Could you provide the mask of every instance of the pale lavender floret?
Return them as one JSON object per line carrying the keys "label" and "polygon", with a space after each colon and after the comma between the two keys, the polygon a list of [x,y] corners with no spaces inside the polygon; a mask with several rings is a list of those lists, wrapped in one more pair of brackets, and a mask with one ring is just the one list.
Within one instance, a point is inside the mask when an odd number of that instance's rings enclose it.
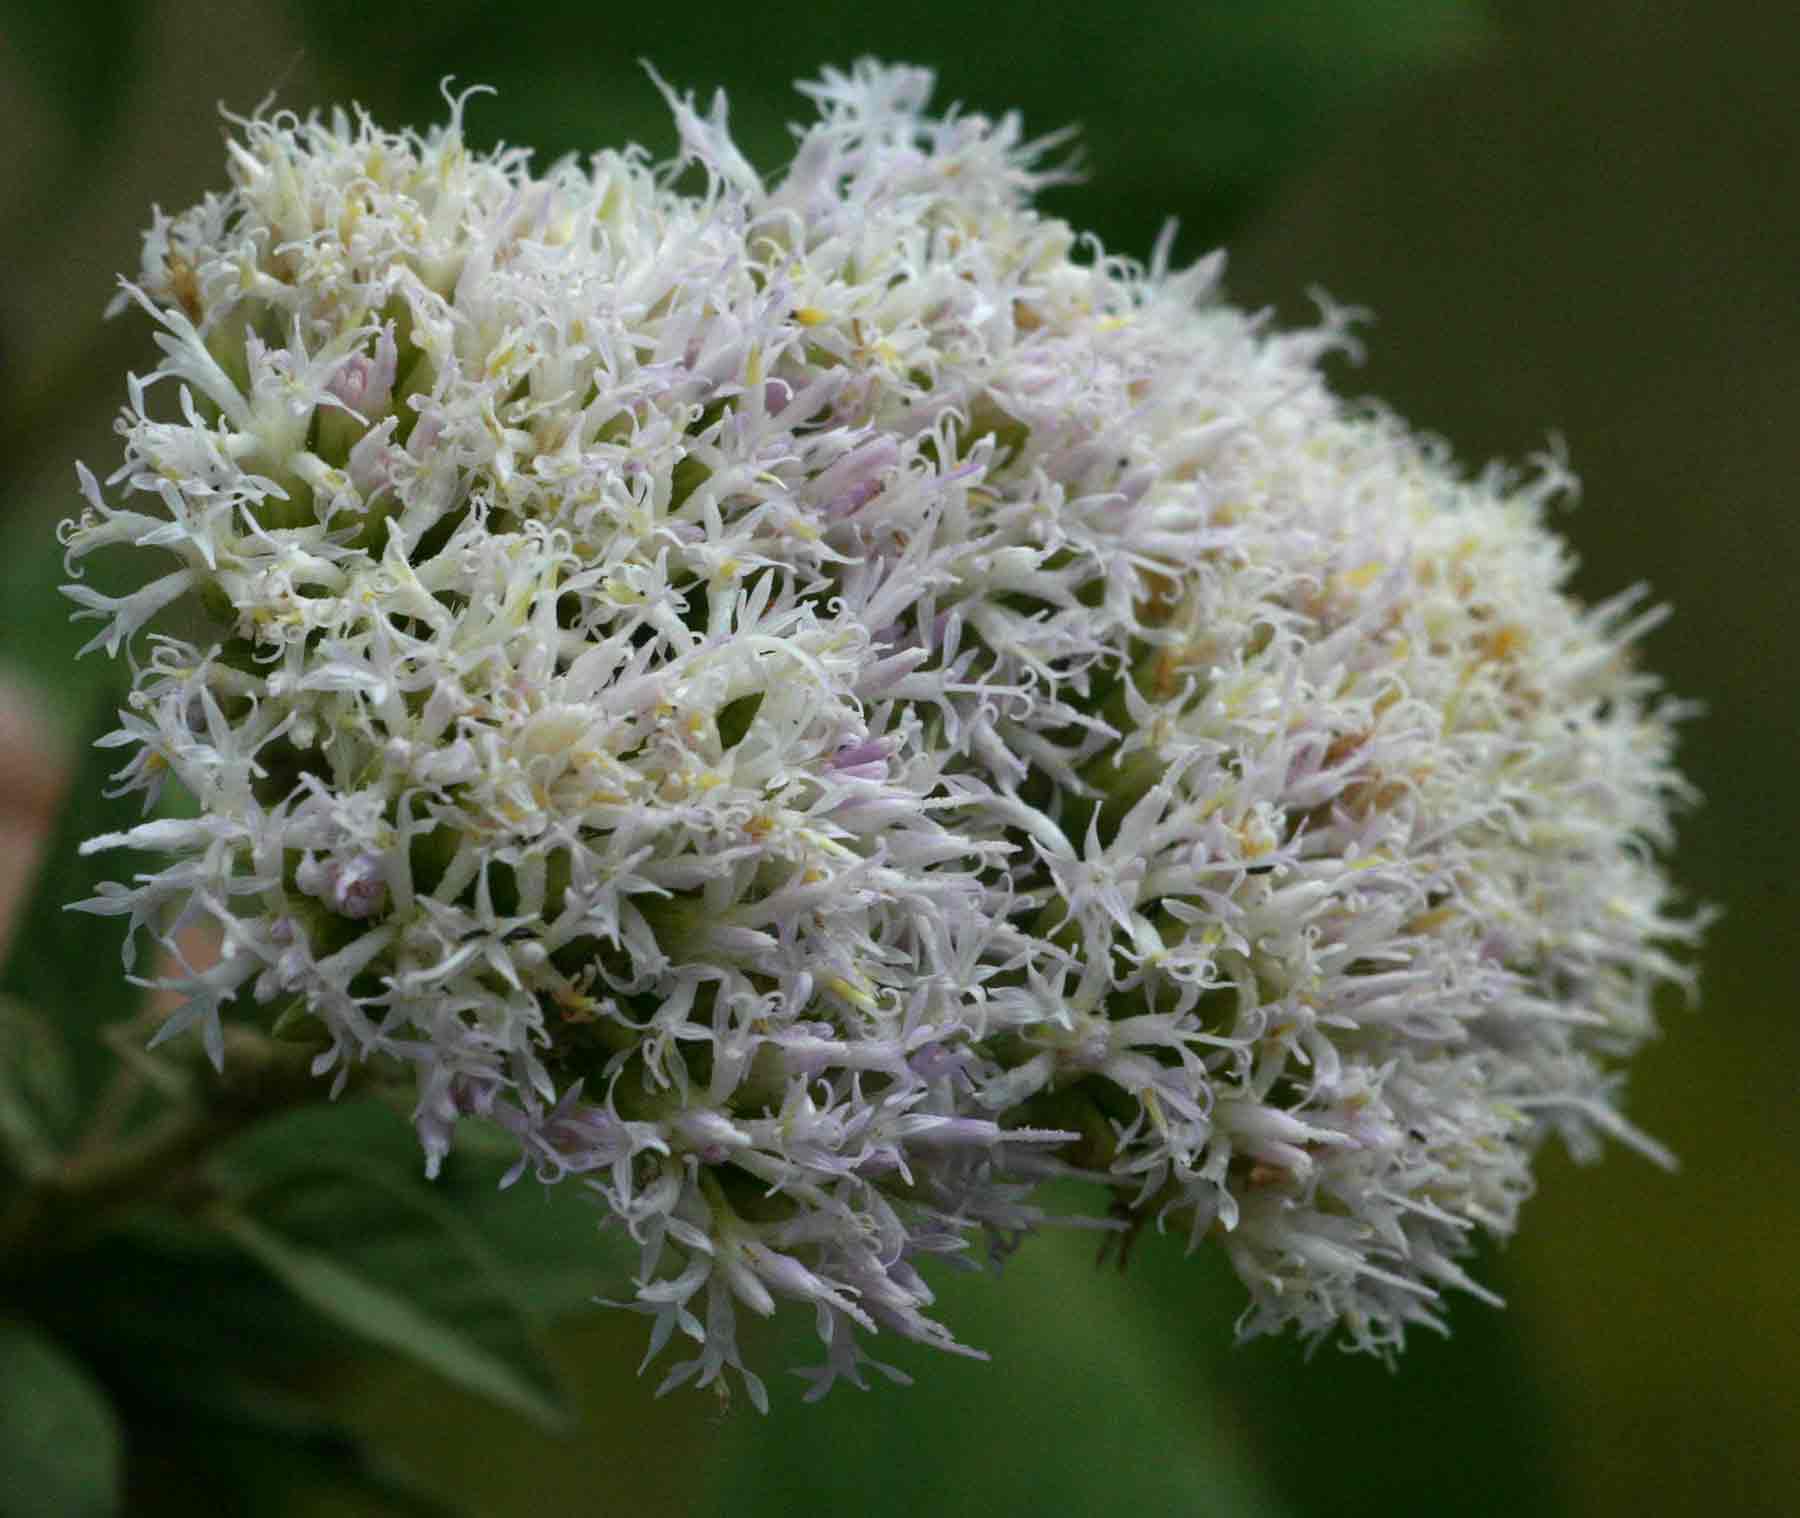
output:
{"label": "pale lavender floret", "polygon": [[1568,556],[1540,523],[1567,470],[1466,480],[1392,419],[1343,407],[1318,374],[1349,314],[1285,335],[1222,302],[1219,261],[1074,259],[1075,235],[1029,203],[1057,174],[1013,118],[926,117],[929,74],[865,64],[804,87],[820,111],[780,182],[761,181],[711,113],[664,89],[706,192],[684,198],[634,151],[532,173],[524,150],[469,153],[460,126],[388,134],[361,116],[241,122],[229,193],[151,227],[133,303],[156,319],[161,364],[127,386],[126,461],[62,531],[71,569],[103,545],[153,550],[160,569],[123,597],[70,588],[110,656],[198,592],[218,646],[155,637],[118,732],[121,792],[183,787],[200,811],[91,841],[160,852],[167,865],[81,904],[168,945],[189,921],[222,926],[226,959],[157,982],[190,997],[157,1038],[194,1026],[217,1059],[226,1015],[266,1002],[311,1013],[334,1081],[376,1053],[416,1070],[415,1127],[431,1174],[470,1119],[497,1125],[540,1181],[578,1178],[639,1250],[632,1305],[651,1318],[651,1358],[680,1336],[697,1347],[661,1384],[741,1385],[765,1402],[736,1340],[736,1312],[811,1311],[826,1354],[808,1396],[863,1377],[872,1333],[974,1355],[936,1320],[921,1263],[999,1259],[1049,1221],[1035,1198],[1048,1179],[1097,1181],[1099,1205],[1224,1248],[1252,1295],[1246,1331],[1292,1326],[1384,1351],[1437,1314],[1474,1232],[1509,1233],[1546,1134],[1584,1155],[1605,1134],[1662,1155],[1618,1114],[1616,1060],[1651,1033],[1650,996],[1690,937],[1653,855],[1684,792],[1669,759],[1676,708],[1628,656],[1655,616],[1628,596],[1585,611],[1564,595]]}

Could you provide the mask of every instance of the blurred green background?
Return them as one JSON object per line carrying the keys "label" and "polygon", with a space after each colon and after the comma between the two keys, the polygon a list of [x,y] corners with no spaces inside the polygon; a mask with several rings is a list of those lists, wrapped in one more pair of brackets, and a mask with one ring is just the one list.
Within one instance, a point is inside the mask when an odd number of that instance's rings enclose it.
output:
{"label": "blurred green background", "polygon": [[[471,111],[472,133],[558,152],[638,139],[663,155],[674,139],[641,57],[681,89],[727,87],[739,136],[765,168],[781,163],[796,79],[867,53],[936,67],[943,101],[1023,113],[1034,131],[1080,123],[1088,182],[1049,197],[1049,209],[1140,255],[1166,215],[1180,215],[1184,256],[1229,244],[1232,297],[1304,320],[1311,286],[1373,311],[1366,363],[1337,377],[1450,440],[1468,464],[1529,454],[1559,432],[1585,482],[1585,503],[1559,524],[1581,551],[1583,595],[1649,580],[1678,615],[1650,640],[1649,661],[1708,711],[1689,728],[1683,762],[1708,799],[1686,822],[1676,871],[1693,898],[1725,907],[1707,945],[1701,1007],[1667,1006],[1664,1038],[1636,1062],[1629,1111],[1684,1159],[1673,1178],[1622,1152],[1589,1170],[1548,1154],[1519,1239],[1479,1263],[1510,1309],[1457,1303],[1451,1340],[1415,1343],[1398,1370],[1276,1341],[1230,1348],[1237,1296],[1217,1264],[1146,1243],[1128,1276],[1096,1271],[1082,1239],[1040,1241],[994,1280],[947,1281],[949,1321],[996,1356],[988,1366],[894,1352],[921,1383],[803,1408],[783,1385],[770,1420],[687,1393],[658,1403],[633,1375],[645,1328],[624,1313],[581,1319],[556,1335],[587,1412],[577,1440],[552,1440],[392,1365],[334,1367],[331,1395],[415,1469],[483,1515],[971,1511],[1355,1514],[1789,1514],[1800,1510],[1800,1021],[1794,1017],[1800,694],[1791,583],[1800,564],[1797,269],[1800,37],[1783,9],[1747,0],[1420,0],[914,3],[816,8],[699,3],[625,13],[557,0],[508,12],[471,0],[416,6],[348,0],[224,7],[125,0],[0,3],[0,578],[0,675],[25,686],[56,743],[109,671],[71,664],[50,525],[74,506],[72,459],[107,472],[125,370],[153,362],[143,323],[98,319],[153,201],[175,210],[223,183],[218,103],[246,112],[267,94],[299,109],[356,97],[388,124],[436,119],[441,75],[500,87]],[[385,1511],[297,1482],[240,1510],[327,1514]]]}

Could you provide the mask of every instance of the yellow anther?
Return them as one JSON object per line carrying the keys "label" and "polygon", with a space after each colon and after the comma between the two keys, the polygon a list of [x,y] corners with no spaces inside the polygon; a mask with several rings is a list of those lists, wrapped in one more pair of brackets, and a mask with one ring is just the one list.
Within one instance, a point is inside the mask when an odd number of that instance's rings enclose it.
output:
{"label": "yellow anther", "polygon": [[866,990],[854,985],[842,977],[833,976],[825,983],[828,990],[850,1002],[861,1010],[872,1011],[876,1009],[876,1001]]}
{"label": "yellow anther", "polygon": [[1386,569],[1386,565],[1378,561],[1370,561],[1352,570],[1340,572],[1332,578],[1338,588],[1347,591],[1359,592],[1367,589],[1379,579]]}

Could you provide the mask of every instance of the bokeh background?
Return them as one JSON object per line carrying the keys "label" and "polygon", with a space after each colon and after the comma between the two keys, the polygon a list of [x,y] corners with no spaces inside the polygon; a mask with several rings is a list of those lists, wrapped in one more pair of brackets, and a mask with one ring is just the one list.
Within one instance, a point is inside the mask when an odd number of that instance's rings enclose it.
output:
{"label": "bokeh background", "polygon": [[[1707,801],[1687,818],[1676,871],[1693,900],[1724,908],[1708,939],[1700,1006],[1667,1005],[1664,1036],[1634,1067],[1630,1113],[1683,1157],[1675,1177],[1620,1151],[1588,1170],[1549,1153],[1519,1239],[1479,1262],[1510,1308],[1457,1304],[1452,1339],[1415,1343],[1398,1370],[1282,1341],[1230,1348],[1235,1291],[1215,1262],[1145,1246],[1127,1276],[1094,1269],[1089,1242],[1052,1238],[1024,1251],[1003,1278],[947,1281],[948,1319],[996,1356],[989,1366],[896,1355],[921,1381],[802,1409],[789,1389],[766,1421],[689,1393],[657,1403],[635,1374],[642,1320],[603,1313],[564,1322],[554,1338],[586,1411],[574,1440],[545,1437],[397,1366],[371,1360],[323,1368],[320,1385],[401,1460],[480,1514],[902,1512],[1674,1515],[1800,1512],[1800,1019],[1795,1018],[1800,685],[1793,611],[1800,559],[1799,36],[1785,9],[1755,0],[1227,0],[749,5],[611,8],[557,0],[502,11],[480,0],[209,5],[145,0],[0,0],[0,876],[0,911],[22,891],[80,712],[111,676],[64,623],[51,525],[74,506],[72,459],[108,469],[125,370],[153,362],[144,323],[98,319],[153,200],[173,210],[223,182],[219,104],[246,112],[267,95],[300,109],[355,97],[390,124],[435,120],[442,75],[500,88],[471,111],[471,135],[562,152],[635,138],[663,155],[674,138],[641,57],[681,89],[727,87],[739,135],[765,169],[782,162],[794,79],[867,53],[933,65],[944,101],[1023,113],[1036,130],[1081,123],[1088,183],[1055,193],[1049,207],[1122,251],[1145,253],[1165,216],[1179,215],[1185,256],[1228,244],[1232,297],[1303,321],[1312,286],[1371,311],[1367,361],[1337,377],[1450,440],[1472,467],[1565,438],[1586,497],[1560,524],[1582,555],[1578,589],[1593,598],[1647,579],[1678,614],[1649,640],[1649,661],[1706,710],[1689,727],[1683,762]],[[169,1468],[218,1512],[388,1512],[301,1478],[244,1506],[214,1458]]]}

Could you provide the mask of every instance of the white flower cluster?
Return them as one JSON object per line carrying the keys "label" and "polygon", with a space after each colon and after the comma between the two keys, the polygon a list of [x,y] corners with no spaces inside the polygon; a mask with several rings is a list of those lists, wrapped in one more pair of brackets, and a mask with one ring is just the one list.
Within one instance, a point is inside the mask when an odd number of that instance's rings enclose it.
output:
{"label": "white flower cluster", "polygon": [[163,851],[171,864],[87,903],[168,945],[196,917],[223,929],[218,965],[171,981],[190,998],[162,1032],[197,1027],[216,1058],[225,1009],[317,1021],[321,1073],[378,1055],[416,1068],[418,1134],[433,1169],[465,1114],[504,1124],[539,1177],[583,1176],[642,1250],[635,1306],[700,1347],[665,1383],[743,1375],[733,1314],[810,1302],[827,1352],[814,1389],[861,1376],[876,1329],[968,1353],[930,1316],[922,1258],[1006,1247],[1044,1220],[1032,1194],[1051,1175],[1098,1179],[1105,1227],[1148,1222],[1222,1245],[1251,1292],[1247,1332],[1287,1325],[1383,1349],[1435,1314],[1475,1230],[1510,1231],[1543,1136],[1634,1135],[1615,1111],[1616,1059],[1642,1041],[1678,922],[1651,848],[1669,841],[1671,710],[1627,650],[1649,620],[1631,596],[1585,610],[1561,592],[1569,557],[1540,520],[1565,475],[1469,480],[1395,420],[1333,399],[1316,367],[1344,325],[1282,335],[1219,300],[1216,259],[1182,272],[1108,257],[1030,207],[1044,153],[1010,117],[926,116],[927,72],[865,65],[803,87],[818,109],[781,180],[766,184],[710,115],[671,95],[683,151],[659,170],[636,148],[533,171],[523,150],[471,154],[459,125],[391,134],[359,114],[241,121],[228,192],[153,225],[130,297],[157,321],[162,364],[129,384],[118,506],[81,470],[87,509],[63,530],[71,562],[112,543],[156,551],[167,571],[122,600],[70,587],[112,654],[178,600],[210,623],[199,643],[151,633],[118,743],[148,803],[171,774],[199,809],[91,842]]}

